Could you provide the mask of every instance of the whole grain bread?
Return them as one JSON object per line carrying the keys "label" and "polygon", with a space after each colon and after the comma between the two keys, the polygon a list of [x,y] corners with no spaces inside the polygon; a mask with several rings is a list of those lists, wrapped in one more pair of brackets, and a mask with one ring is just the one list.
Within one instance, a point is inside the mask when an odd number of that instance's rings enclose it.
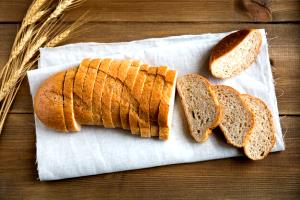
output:
{"label": "whole grain bread", "polygon": [[223,133],[228,143],[236,147],[243,147],[245,144],[245,139],[251,133],[254,126],[254,116],[252,112],[249,108],[240,97],[240,93],[231,87],[223,85],[215,85],[214,88],[215,92],[216,92],[219,103],[223,106],[223,116],[221,122],[219,126]]}
{"label": "whole grain bread", "polygon": [[39,88],[34,98],[34,109],[35,113],[40,120],[44,123],[44,125],[55,130],[63,132],[67,132],[67,129],[65,121],[63,105],[64,103],[63,94],[64,82],[66,71],[64,71],[55,74],[49,77]]}
{"label": "whole grain bread", "polygon": [[241,97],[249,108],[255,114],[254,127],[252,133],[248,135],[245,139],[244,144],[244,151],[247,157],[253,160],[260,160],[266,157],[273,147],[275,143],[275,131],[273,117],[271,112],[266,105],[262,100],[247,94],[243,94]]}
{"label": "whole grain bread", "polygon": [[76,67],[67,70],[64,81],[63,98],[63,106],[65,119],[66,127],[69,132],[73,132],[80,131],[81,127],[79,123],[76,121],[74,112],[73,103],[73,86],[75,78],[76,73],[78,69],[78,67]]}
{"label": "whole grain bread", "polygon": [[240,73],[251,65],[255,60],[260,51],[262,42],[262,37],[260,31],[256,29],[250,29],[248,30],[241,30],[230,34],[221,40],[213,49],[211,53],[209,64],[210,72],[211,70],[212,75],[218,78],[224,79],[232,77]]}
{"label": "whole grain bread", "polygon": [[179,78],[177,82],[177,89],[184,111],[187,120],[190,133],[195,140],[200,143],[205,142],[208,138],[212,131],[220,122],[222,114],[222,109],[218,101],[214,91],[211,85],[207,79],[197,74],[189,74]]}

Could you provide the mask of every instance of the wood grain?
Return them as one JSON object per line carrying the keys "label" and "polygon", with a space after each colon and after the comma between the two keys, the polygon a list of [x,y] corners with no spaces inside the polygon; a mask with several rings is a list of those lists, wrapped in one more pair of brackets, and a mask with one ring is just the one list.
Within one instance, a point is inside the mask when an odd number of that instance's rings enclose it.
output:
{"label": "wood grain", "polygon": [[282,118],[282,125],[285,135],[286,151],[278,153],[273,153],[264,160],[260,161],[251,161],[244,157],[233,158],[227,159],[196,163],[175,165],[123,172],[92,176],[66,180],[62,181],[44,182],[38,182],[35,160],[35,147],[34,122],[32,114],[10,114],[0,141],[0,195],[1,199],[31,199],[97,199],[95,198],[111,199],[200,199],[240,199],[241,197],[251,199],[275,199],[296,199],[300,194],[299,188],[300,180],[300,135],[298,134],[300,127],[300,117],[286,117]]}
{"label": "wood grain", "polygon": [[[252,21],[241,7],[238,0],[216,0],[189,0],[185,1],[179,0],[163,0],[159,1],[147,0],[87,0],[84,6],[68,16],[68,20],[74,20],[84,11],[89,10],[94,21],[101,22],[106,21],[110,21],[155,22],[248,22]],[[300,3],[298,0],[289,0],[285,1],[277,0],[271,2],[270,8],[273,14],[272,16],[274,22],[287,21],[297,21],[300,19],[300,15],[299,11]],[[20,22],[25,14],[27,8],[28,8],[32,0],[0,0],[0,22]]]}
{"label": "wood grain", "polygon": [[[71,40],[68,42],[110,42],[127,41],[152,37],[162,37],[171,35],[192,34],[198,34],[210,32],[222,32],[245,28],[265,28],[268,33],[270,57],[274,66],[274,77],[276,81],[276,90],[278,98],[280,115],[291,115],[300,114],[300,72],[299,68],[300,64],[300,24],[241,24],[216,24],[188,23],[127,23],[119,22],[117,23],[92,23],[83,28],[90,31],[79,37]],[[32,113],[32,103],[27,81],[22,86],[20,91],[12,107],[11,113]],[[0,53],[3,52],[4,58],[12,42],[10,34],[15,33],[16,28],[12,25],[0,25],[1,31],[0,43],[5,45],[0,47]],[[4,63],[4,59],[0,56],[0,63]]]}

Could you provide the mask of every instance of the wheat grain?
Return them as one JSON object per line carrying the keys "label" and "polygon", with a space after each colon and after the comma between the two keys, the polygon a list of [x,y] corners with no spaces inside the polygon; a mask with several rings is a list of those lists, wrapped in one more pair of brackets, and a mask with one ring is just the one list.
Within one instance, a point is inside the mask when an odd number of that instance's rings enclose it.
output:
{"label": "wheat grain", "polygon": [[31,5],[26,14],[26,16],[25,16],[23,21],[24,25],[25,27],[25,24],[28,24],[24,22],[29,21],[31,21],[31,18],[39,12],[40,12],[41,8],[46,4],[47,0],[35,0]]}
{"label": "wheat grain", "polygon": [[53,47],[62,42],[68,37],[71,32],[72,31],[68,29],[66,30],[60,34],[56,36],[45,45],[47,47]]}
{"label": "wheat grain", "polygon": [[22,62],[21,66],[20,66],[21,68],[25,66],[28,62],[36,53],[43,44],[47,41],[47,37],[46,36],[42,36],[44,37],[39,38],[28,50],[25,54],[25,55]]}
{"label": "wheat grain", "polygon": [[48,12],[43,10],[41,11],[36,12],[36,13],[32,16],[27,19],[26,18],[23,22],[23,26],[25,27],[29,27],[28,26],[35,23],[43,17],[43,16]]}
{"label": "wheat grain", "polygon": [[9,80],[5,83],[3,88],[0,92],[0,99],[3,99],[11,90],[16,84],[17,83],[22,72],[22,69],[17,69],[19,70],[14,71],[12,76],[10,76]]}
{"label": "wheat grain", "polygon": [[10,59],[14,59],[25,47],[30,39],[31,39],[33,31],[33,29],[31,28],[27,30],[20,40],[13,48],[11,52],[11,56]]}
{"label": "wheat grain", "polygon": [[63,12],[64,11],[73,7],[83,2],[83,0],[61,0],[52,14],[51,14],[47,20],[48,21],[49,21],[60,16]]}

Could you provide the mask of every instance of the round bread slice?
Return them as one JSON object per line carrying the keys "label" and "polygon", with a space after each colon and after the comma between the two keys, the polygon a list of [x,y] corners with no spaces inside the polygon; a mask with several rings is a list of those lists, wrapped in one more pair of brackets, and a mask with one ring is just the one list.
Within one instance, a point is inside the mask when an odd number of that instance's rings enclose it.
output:
{"label": "round bread slice", "polygon": [[260,51],[262,43],[262,37],[260,31],[256,29],[252,29],[248,30],[241,30],[228,35],[224,38],[213,48],[210,59],[209,63],[209,67],[212,75],[218,78],[224,79],[232,77],[240,73],[251,65],[255,60]]}
{"label": "round bread slice", "polygon": [[113,59],[108,58],[104,58],[106,59],[103,59],[98,69],[98,71],[94,87],[93,92],[94,93],[92,99],[93,104],[92,108],[94,125],[103,125],[103,123],[101,115],[102,109],[101,104],[102,106],[101,101],[104,87],[107,76],[112,60]]}
{"label": "round bread slice", "polygon": [[139,121],[139,125],[140,129],[141,137],[151,137],[151,133],[150,116],[150,104],[151,96],[157,71],[157,67],[149,67],[148,72],[148,73],[144,86],[141,99],[139,110],[139,117],[141,120]]}
{"label": "round bread slice", "polygon": [[223,116],[221,122],[219,126],[223,133],[228,143],[236,147],[243,147],[245,139],[251,133],[254,126],[254,116],[249,108],[240,97],[240,93],[231,87],[223,85],[215,85],[214,88],[219,102],[223,108]]}
{"label": "round bread slice", "polygon": [[34,110],[36,115],[43,124],[47,127],[62,132],[67,132],[67,129],[65,121],[63,105],[64,103],[63,93],[65,74],[66,76],[66,70],[53,75],[48,78],[39,88],[35,96],[34,101]]}
{"label": "round bread slice", "polygon": [[83,90],[83,98],[82,102],[83,102],[82,120],[82,124],[89,125],[93,125],[93,114],[92,110],[93,104],[93,94],[95,82],[97,75],[98,69],[100,65],[101,61],[101,59],[92,59],[90,63],[88,69],[84,83]]}
{"label": "round bread slice", "polygon": [[244,146],[244,151],[247,157],[253,160],[260,160],[266,157],[273,147],[276,141],[275,136],[275,131],[272,113],[271,112],[263,101],[257,98],[247,94],[243,94],[241,97],[249,108],[255,114],[254,127],[252,133],[248,135],[245,139]]}
{"label": "round bread slice", "polygon": [[165,82],[163,90],[159,107],[158,121],[159,129],[159,139],[164,140],[168,139],[169,135],[170,135],[171,125],[172,121],[175,98],[176,85],[177,73],[175,70],[168,70],[165,78]]}
{"label": "round bread slice", "polygon": [[112,97],[114,92],[114,88],[116,79],[121,62],[120,60],[113,60],[110,67],[105,83],[101,100],[101,113],[103,124],[105,128],[115,128],[115,126],[112,115],[112,110],[111,105],[112,107],[111,101],[112,103]]}
{"label": "round bread slice", "polygon": [[64,105],[64,113],[66,125],[67,130],[70,132],[75,132],[80,131],[81,127],[79,123],[76,122],[73,106],[73,86],[75,78],[76,73],[78,69],[78,67],[73,68],[69,69],[68,69],[65,76],[63,94],[64,102],[63,107]]}
{"label": "round bread slice", "polygon": [[85,77],[87,73],[89,65],[91,60],[89,59],[83,59],[81,62],[75,77],[73,93],[74,93],[74,109],[75,117],[78,122],[78,123],[82,124],[83,119],[83,115],[82,113],[83,109],[83,105],[82,101],[83,97],[83,88],[85,80]]}
{"label": "round bread slice", "polygon": [[165,81],[166,73],[167,75],[168,67],[166,66],[159,66],[157,70],[157,74],[155,79],[151,96],[150,105],[150,116],[151,126],[150,130],[151,132],[151,136],[159,136],[158,119],[159,106],[162,94]]}
{"label": "round bread slice", "polygon": [[122,91],[122,97],[120,105],[120,113],[122,128],[126,130],[130,130],[129,115],[129,110],[131,102],[130,95],[134,85],[134,82],[138,73],[141,62],[138,60],[136,60],[132,62],[130,67],[128,70],[127,74]]}
{"label": "round bread slice", "polygon": [[208,138],[211,133],[212,133],[212,129],[216,127],[220,122],[222,114],[222,110],[220,106],[215,93],[211,85],[207,79],[197,74],[189,74],[179,78],[177,82],[177,89],[184,111],[187,120],[190,133],[195,140],[200,143],[205,142]]}
{"label": "round bread slice", "polygon": [[149,65],[145,64],[142,64],[140,68],[137,76],[135,81],[133,89],[131,93],[131,98],[132,98],[136,99],[131,101],[131,102],[129,114],[129,120],[131,132],[133,134],[138,134],[140,133],[139,122],[139,114],[138,116],[139,111],[139,107],[141,100],[141,98],[145,81],[146,81]]}

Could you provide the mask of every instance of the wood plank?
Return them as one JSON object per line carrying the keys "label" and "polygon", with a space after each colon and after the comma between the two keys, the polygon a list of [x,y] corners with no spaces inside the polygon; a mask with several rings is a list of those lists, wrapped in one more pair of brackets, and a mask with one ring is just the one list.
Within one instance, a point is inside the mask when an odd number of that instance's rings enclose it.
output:
{"label": "wood plank", "polygon": [[226,159],[188,164],[183,164],[160,167],[101,175],[59,181],[47,182],[40,182],[36,180],[37,176],[35,154],[35,146],[34,123],[32,114],[10,114],[0,141],[0,193],[1,199],[95,199],[101,197],[105,199],[195,199],[201,198],[206,199],[238,199],[242,196],[247,199],[297,199],[300,194],[299,188],[300,184],[300,135],[298,134],[300,127],[300,117],[286,117],[282,118],[282,125],[285,135],[286,151],[269,155],[264,161],[251,161],[244,157]]}
{"label": "wood plank", "polygon": [[[299,82],[300,84],[300,72],[299,68],[300,62],[300,24],[223,24],[212,24],[190,23],[127,23],[119,22],[117,23],[93,23],[86,25],[85,29],[89,29],[89,32],[68,42],[110,42],[127,41],[152,37],[162,37],[171,35],[190,34],[198,34],[210,32],[221,32],[244,28],[266,28],[269,40],[269,50],[271,59],[274,66],[274,76],[276,80],[276,88],[279,104],[280,115],[293,115],[300,114],[300,91]],[[22,86],[10,113],[32,113],[32,103],[27,81]],[[5,63],[4,59],[8,54],[9,48],[12,42],[12,37],[11,35],[15,33],[16,27],[12,25],[0,25],[1,30],[0,35],[0,50],[0,63]]]}
{"label": "wood plank", "polygon": [[[143,0],[87,0],[83,7],[77,9],[68,16],[68,20],[74,20],[84,11],[89,10],[94,21],[100,22],[107,21],[118,21],[161,22],[201,22],[205,21],[216,22],[249,22],[253,21],[245,12],[241,7],[237,0],[233,1],[223,0],[214,1],[216,0],[190,0],[186,1],[180,0],[165,0],[161,1]],[[297,0],[293,0],[283,1],[278,0],[274,1],[270,1],[270,8],[273,13],[273,22],[295,21],[299,21],[300,17],[300,2]],[[27,8],[28,8],[32,0],[0,0],[0,22],[20,22],[25,14]]]}

